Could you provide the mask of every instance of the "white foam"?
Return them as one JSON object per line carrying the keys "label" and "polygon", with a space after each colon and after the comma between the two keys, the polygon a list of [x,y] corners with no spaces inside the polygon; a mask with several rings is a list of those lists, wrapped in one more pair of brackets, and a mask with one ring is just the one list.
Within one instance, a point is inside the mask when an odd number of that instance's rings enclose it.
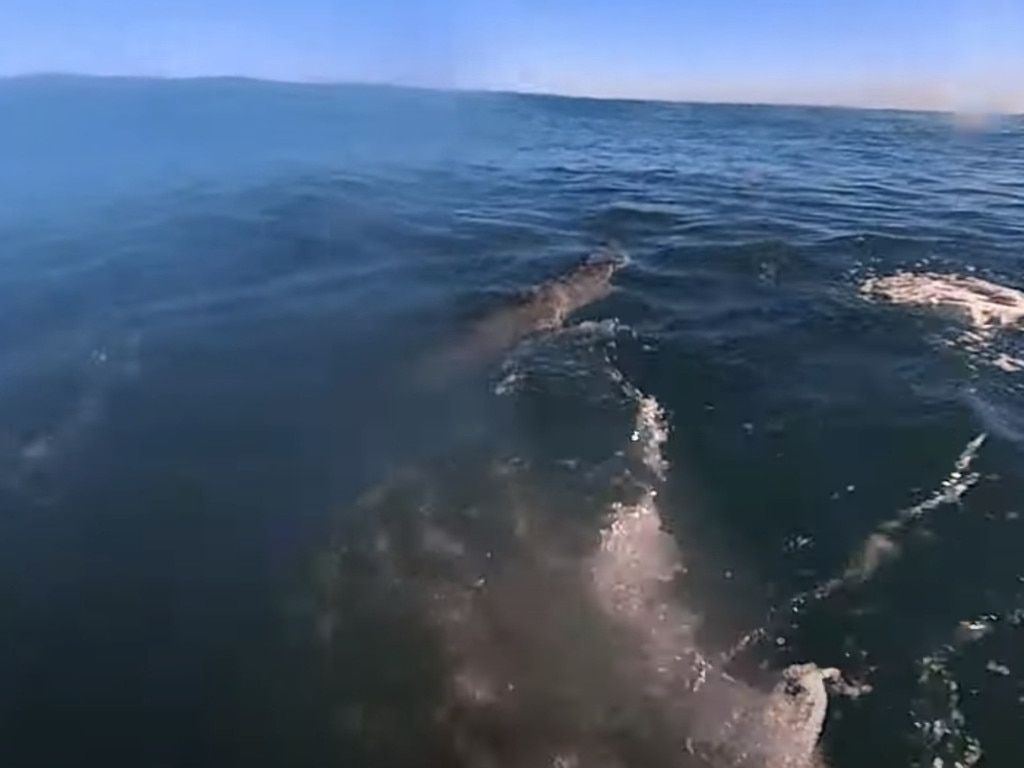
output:
{"label": "white foam", "polygon": [[638,410],[635,428],[630,439],[640,446],[643,463],[659,480],[663,480],[669,464],[663,455],[663,446],[669,437],[669,433],[663,408],[653,397],[642,396],[638,404]]}
{"label": "white foam", "polygon": [[[668,594],[671,581],[684,567],[674,538],[663,530],[661,516],[656,503],[657,489],[650,485],[636,504],[617,504],[613,506],[610,521],[601,533],[600,544],[590,563],[593,588],[599,605],[609,616],[636,631],[644,640],[646,652],[659,670],[682,661],[680,655],[684,649],[692,649],[696,617],[680,610]],[[669,467],[661,449],[669,435],[661,405],[652,397],[642,395],[633,386],[623,383],[637,400],[637,415],[631,439],[644,466],[660,481]]]}
{"label": "white foam", "polygon": [[684,570],[675,541],[663,529],[653,494],[649,494],[635,505],[615,505],[610,523],[602,532],[600,546],[590,562],[590,582],[597,605],[614,623],[627,630],[637,644],[638,674],[648,690],[666,697],[678,684],[690,689],[700,689],[709,664],[696,647],[697,616],[687,611],[671,597],[672,580]]}
{"label": "white foam", "polygon": [[[992,633],[999,622],[1004,620],[1012,622],[1012,617],[1003,617],[988,614],[959,622],[951,641],[924,657],[917,662],[919,692],[911,711],[923,751],[921,763],[938,768],[971,768],[983,757],[983,750],[980,741],[968,731],[968,725],[961,707],[961,688],[951,668],[951,663],[965,646],[978,641]],[[1008,674],[1009,670],[991,660],[987,666],[988,671],[997,674]]]}
{"label": "white foam", "polygon": [[919,684],[922,690],[922,694],[911,713],[914,720],[914,725],[922,742],[921,764],[939,768],[970,768],[981,760],[983,753],[981,742],[966,730],[966,719],[960,707],[961,699],[960,687],[948,667],[952,653],[943,652],[925,657],[919,661]]}
{"label": "white foam", "polygon": [[1024,359],[1019,358],[1005,353],[1000,353],[990,362],[995,366],[1007,372],[1012,373],[1024,370]]}
{"label": "white foam", "polygon": [[1024,360],[1005,351],[993,352],[991,346],[1001,331],[1024,329],[1024,292],[977,277],[954,274],[900,272],[890,276],[870,278],[862,283],[860,291],[865,298],[884,300],[896,304],[952,312],[967,326],[953,344],[979,355],[986,362],[1009,373],[1024,371]]}
{"label": "white foam", "polygon": [[656,697],[667,716],[686,733],[685,745],[692,753],[698,743],[726,749],[739,764],[751,759],[770,768],[801,768],[818,764],[817,744],[827,708],[826,679],[842,684],[838,670],[822,670],[810,663],[787,668],[783,681],[768,695],[730,677],[699,649],[697,638],[700,618],[675,599],[673,581],[687,571],[674,537],[665,530],[657,502],[657,484],[663,481],[669,466],[662,449],[670,435],[661,404],[623,380],[623,385],[637,402],[637,415],[631,439],[644,466],[654,478],[639,503],[614,505],[608,525],[602,530],[600,545],[590,562],[591,585],[598,605],[611,620],[628,631],[636,645],[636,676],[642,689]]}
{"label": "white foam", "polygon": [[870,278],[861,285],[861,292],[866,296],[880,298],[902,305],[931,307],[955,311],[967,321],[970,328],[986,334],[1003,327],[1020,326],[1024,318],[1024,292],[975,277],[952,274],[901,272],[890,276]]}

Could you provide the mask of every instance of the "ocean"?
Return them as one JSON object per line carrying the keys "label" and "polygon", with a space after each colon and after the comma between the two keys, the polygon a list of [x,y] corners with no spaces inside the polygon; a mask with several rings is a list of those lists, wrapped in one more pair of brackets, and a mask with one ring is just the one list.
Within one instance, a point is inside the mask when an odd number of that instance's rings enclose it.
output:
{"label": "ocean", "polygon": [[[676,104],[213,79],[184,81],[51,76],[0,80],[0,764],[7,766],[472,766],[801,766],[797,734],[753,737],[734,707],[760,717],[783,670],[796,663],[836,669],[812,762],[834,768],[1017,766],[1024,751],[1024,155],[1024,118],[1006,117],[967,126],[941,114],[818,108]],[[615,265],[581,291],[579,264],[598,253],[615,253]]]}

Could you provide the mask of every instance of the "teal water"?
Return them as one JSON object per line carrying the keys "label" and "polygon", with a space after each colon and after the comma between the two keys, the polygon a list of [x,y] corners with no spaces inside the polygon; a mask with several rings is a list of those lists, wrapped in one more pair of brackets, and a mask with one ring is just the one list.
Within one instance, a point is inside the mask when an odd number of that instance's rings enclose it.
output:
{"label": "teal water", "polygon": [[[0,755],[5,765],[437,765],[445,730],[426,717],[445,669],[423,669],[437,651],[403,615],[350,592],[378,593],[360,559],[324,570],[323,557],[416,523],[418,493],[501,520],[514,508],[508,485],[481,481],[499,458],[531,471],[520,490],[555,518],[573,511],[596,536],[606,489],[592,485],[629,439],[633,391],[655,400],[666,413],[665,478],[658,505],[687,569],[673,600],[702,617],[702,643],[723,651],[760,626],[766,634],[736,658],[775,669],[795,660],[835,666],[874,690],[856,699],[834,698],[822,743],[833,768],[937,764],[1017,765],[1024,718],[1022,380],[963,343],[957,317],[866,301],[859,288],[867,277],[898,272],[968,274],[1024,290],[1024,121],[1010,117],[967,132],[942,115],[833,109],[659,104],[223,80],[163,81],[51,77],[0,81],[0,616]],[[629,255],[611,294],[572,320],[604,322],[600,334],[536,339],[433,392],[417,380],[418,361],[455,340],[473,321],[610,241]],[[957,500],[939,504],[898,539],[901,556],[860,584],[797,604],[792,599],[840,574],[873,530],[942,489],[964,447],[980,433],[988,436],[965,472],[979,475]],[[406,467],[422,478],[410,498],[381,507],[354,501]],[[324,638],[316,607],[326,589],[351,619]],[[467,527],[462,551],[497,551],[490,528]],[[990,342],[1012,358],[1024,348],[1012,329]],[[628,765],[688,765],[643,749]],[[359,712],[394,709],[394,723],[371,726]],[[373,744],[386,730],[402,747],[381,758]]]}

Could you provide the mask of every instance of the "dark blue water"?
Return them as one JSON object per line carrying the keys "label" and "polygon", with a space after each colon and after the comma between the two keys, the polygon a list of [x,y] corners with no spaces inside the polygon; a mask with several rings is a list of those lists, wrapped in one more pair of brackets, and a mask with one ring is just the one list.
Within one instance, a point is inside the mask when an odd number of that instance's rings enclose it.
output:
{"label": "dark blue water", "polygon": [[[1015,766],[1024,752],[1024,482],[1022,374],[993,367],[960,344],[957,318],[866,301],[858,290],[865,277],[904,270],[970,274],[1024,290],[1024,121],[1012,117],[967,132],[942,115],[801,108],[681,105],[219,81],[171,82],[43,78],[0,82],[0,760],[10,766],[372,765],[378,731],[351,716],[370,700],[428,710],[440,672],[423,669],[436,650],[387,605],[368,584],[378,570],[332,564],[330,552],[408,524],[415,503],[354,500],[411,467],[420,493],[500,517],[514,507],[506,485],[481,481],[497,457],[537,469],[526,488],[555,511],[597,508],[591,469],[615,454],[632,406],[606,382],[623,380],[664,409],[669,431],[660,512],[688,567],[677,600],[704,618],[707,647],[725,649],[759,626],[767,637],[742,653],[772,669],[796,660],[836,666],[873,692],[833,701],[822,744],[831,766],[971,765]],[[613,240],[630,258],[609,295],[573,320],[616,320],[590,341],[510,350],[436,392],[418,384],[419,362],[514,295],[565,270],[596,247]],[[970,440],[988,434],[969,468],[979,476],[957,501],[940,504],[898,541],[901,556],[872,576],[790,613],[792,598],[841,574],[872,531],[940,490]],[[391,765],[429,765],[440,725],[397,719]],[[342,600],[343,630],[320,643],[315,607],[325,590]],[[497,385],[516,365],[531,384],[510,397]],[[1011,329],[997,340],[1011,354],[1022,349]],[[677,764],[657,756],[629,764]]]}

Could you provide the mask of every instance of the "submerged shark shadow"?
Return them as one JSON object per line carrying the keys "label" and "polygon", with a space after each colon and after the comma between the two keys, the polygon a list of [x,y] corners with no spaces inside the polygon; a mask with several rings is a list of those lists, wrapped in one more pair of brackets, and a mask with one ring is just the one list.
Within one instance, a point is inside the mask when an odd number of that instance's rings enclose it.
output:
{"label": "submerged shark shadow", "polygon": [[606,297],[612,291],[611,278],[628,261],[619,249],[609,247],[598,252],[566,272],[525,292],[515,300],[494,309],[478,320],[452,344],[427,358],[419,370],[419,379],[434,387],[443,385],[455,378],[485,367],[526,337],[536,333],[560,328],[573,313]]}

